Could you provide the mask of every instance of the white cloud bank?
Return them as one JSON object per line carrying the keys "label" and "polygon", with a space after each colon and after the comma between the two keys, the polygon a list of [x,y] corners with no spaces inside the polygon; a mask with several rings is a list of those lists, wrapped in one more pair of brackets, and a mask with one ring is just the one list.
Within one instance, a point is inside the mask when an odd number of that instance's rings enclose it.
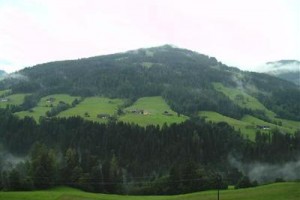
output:
{"label": "white cloud bank", "polygon": [[0,0],[0,68],[10,72],[17,70],[24,67],[48,61],[78,58],[124,51],[137,48],[155,46],[169,43],[177,46],[194,50],[217,58],[226,64],[238,66],[244,69],[254,70],[253,66],[269,61],[284,59],[300,59],[300,3],[296,0],[229,0],[225,1],[219,0],[186,0],[182,1],[164,0],[133,0],[121,1],[113,0],[107,1],[101,0]]}

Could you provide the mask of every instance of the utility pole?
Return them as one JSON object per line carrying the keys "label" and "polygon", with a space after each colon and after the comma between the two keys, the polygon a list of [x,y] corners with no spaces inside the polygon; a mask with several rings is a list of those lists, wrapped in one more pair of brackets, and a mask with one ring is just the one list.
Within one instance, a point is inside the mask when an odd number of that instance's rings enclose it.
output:
{"label": "utility pole", "polygon": [[221,181],[221,177],[218,173],[217,176],[217,190],[218,188],[217,196],[217,200],[221,199],[220,198],[220,187]]}

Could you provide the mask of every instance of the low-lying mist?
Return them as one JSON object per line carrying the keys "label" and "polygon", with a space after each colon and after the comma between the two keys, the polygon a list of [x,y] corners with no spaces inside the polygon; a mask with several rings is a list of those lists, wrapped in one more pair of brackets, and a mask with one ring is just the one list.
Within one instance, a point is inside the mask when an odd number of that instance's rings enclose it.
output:
{"label": "low-lying mist", "polygon": [[260,183],[266,183],[275,181],[279,179],[286,181],[300,180],[300,158],[296,161],[292,161],[280,164],[271,164],[258,162],[250,163],[243,163],[231,156],[229,156],[229,161],[232,166],[237,168],[242,172],[249,177],[251,181],[257,181]]}

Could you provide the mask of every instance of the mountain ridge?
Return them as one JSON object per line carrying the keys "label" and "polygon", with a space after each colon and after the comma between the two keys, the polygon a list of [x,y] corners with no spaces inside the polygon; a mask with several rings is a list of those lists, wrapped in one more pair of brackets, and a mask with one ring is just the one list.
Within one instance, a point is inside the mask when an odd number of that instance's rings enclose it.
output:
{"label": "mountain ridge", "polygon": [[274,76],[293,83],[299,86],[300,86],[300,61],[296,60],[280,60],[278,61],[268,62],[264,65],[262,67],[261,72]]}
{"label": "mountain ridge", "polygon": [[[32,97],[24,103],[24,109],[29,109],[36,104],[41,97],[52,94],[63,93],[80,96],[105,96],[111,98],[124,98],[129,99],[133,102],[139,98],[150,96],[162,96],[175,112],[191,116],[202,110],[212,110],[231,117],[240,118],[245,114],[254,114],[261,117],[266,115],[253,110],[242,108],[212,86],[216,81],[227,87],[238,88],[257,98],[269,109],[275,112],[279,116],[291,119],[300,119],[298,112],[300,106],[297,100],[300,90],[291,83],[268,75],[252,72],[241,71],[237,68],[229,67],[220,62],[216,58],[207,56],[190,50],[174,47],[170,45],[164,45],[159,47],[143,48],[126,52],[67,61],[59,61],[41,64],[21,70],[17,73],[19,78],[10,78],[0,82],[0,89],[11,89],[13,93],[33,93]],[[291,96],[290,101],[285,100],[284,96]]]}
{"label": "mountain ridge", "polygon": [[8,73],[5,72],[5,71],[0,69],[0,77]]}

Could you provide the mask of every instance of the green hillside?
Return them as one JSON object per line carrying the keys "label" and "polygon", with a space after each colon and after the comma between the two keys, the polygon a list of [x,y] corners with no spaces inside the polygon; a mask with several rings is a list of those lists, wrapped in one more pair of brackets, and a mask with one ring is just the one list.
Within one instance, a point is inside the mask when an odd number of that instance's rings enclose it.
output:
{"label": "green hillside", "polygon": [[270,130],[266,130],[258,129],[257,126],[269,126],[271,130],[272,129],[276,129],[276,128],[282,131],[283,132],[290,133],[294,134],[293,133],[300,128],[299,126],[300,124],[299,122],[289,120],[279,119],[278,120],[282,122],[282,125],[280,126],[267,122],[264,121],[250,115],[246,115],[240,120],[234,119],[220,114],[215,112],[209,111],[203,111],[199,112],[200,116],[205,118],[206,121],[219,122],[225,122],[232,126],[237,130],[240,130],[242,134],[246,135],[249,139],[254,140],[255,138],[255,134],[257,130],[261,130],[263,132],[267,132]]}
{"label": "green hillside", "polygon": [[[119,108],[124,103],[123,100],[119,99],[112,99],[101,97],[89,97],[87,98],[86,98],[80,103],[76,106],[60,113],[58,116],[61,117],[80,116],[84,118],[85,119],[94,121],[103,122],[107,121],[107,118],[110,116],[116,115],[118,107]],[[102,117],[97,115],[103,115]]]}
{"label": "green hillside", "polygon": [[215,112],[209,111],[201,111],[199,114],[200,116],[205,118],[206,121],[211,121],[216,123],[221,122],[225,122],[232,126],[234,126],[235,130],[240,130],[242,134],[243,134],[250,138],[248,139],[254,140],[255,138],[255,134],[257,130],[255,125],[252,124],[244,121],[234,119],[220,114]]}
{"label": "green hillside", "polygon": [[[178,48],[168,45],[142,49],[109,55],[99,56],[89,58],[45,63],[23,69],[18,72],[21,76],[27,76],[26,80],[20,80],[13,77],[4,81],[0,81],[0,90],[10,89],[13,94],[22,93],[32,93],[35,97],[47,94],[59,93],[87,97],[99,96],[122,99],[137,99],[152,96],[161,96],[165,99],[175,112],[191,116],[201,110],[210,110],[234,118],[241,118],[242,113],[251,115],[257,110],[265,111],[266,117],[274,118],[275,114],[281,118],[293,120],[300,120],[299,111],[300,107],[299,100],[300,90],[296,85],[269,75],[244,71],[224,65],[215,58],[185,49]],[[37,102],[27,102],[25,105],[35,107]]]}
{"label": "green hillside", "polygon": [[[296,124],[298,124],[298,130],[299,128],[300,122],[292,121],[288,121],[290,120],[285,121],[282,126],[280,126],[270,123],[264,121],[254,117],[250,115],[245,115],[242,119],[242,121],[247,122],[256,127],[258,125],[262,125],[269,126],[269,127],[274,129],[276,128],[284,132],[290,133],[294,133],[297,129]],[[281,118],[279,121],[282,120]]]}
{"label": "green hillside", "polygon": [[179,123],[184,121],[188,119],[188,117],[181,115],[180,116],[169,107],[162,97],[145,97],[139,99],[131,106],[125,109],[124,112],[125,114],[120,117],[120,121],[122,121],[130,123],[136,123],[142,126],[144,126],[152,124],[159,125],[175,123]]}
{"label": "green hillside", "polygon": [[23,103],[25,96],[29,95],[30,94],[22,93],[18,93],[20,94],[15,94],[6,96],[2,98],[0,98],[0,108],[4,108],[8,105],[21,105]]}
{"label": "green hillside", "polygon": [[266,116],[271,117],[269,118],[274,118],[276,114],[273,112],[269,110],[261,103],[255,97],[251,96],[239,88],[231,88],[223,86],[221,83],[213,83],[214,88],[218,91],[229,97],[233,102],[243,108],[246,108],[254,110],[260,110],[265,112]]}
{"label": "green hillside", "polygon": [[[0,192],[0,199],[7,200],[7,199],[16,200],[84,200],[150,200],[210,200],[217,199],[217,191],[208,191],[189,194],[182,195],[166,196],[138,196],[116,195],[111,195],[91,193],[84,192],[79,190],[65,187],[58,188],[44,191],[24,192]],[[220,199],[225,200],[269,200],[298,200],[300,197],[300,183],[290,182],[285,183],[279,183],[262,186],[251,188],[235,190],[220,190]]]}
{"label": "green hillside", "polygon": [[3,96],[10,92],[10,90],[0,90],[0,98],[3,94]]}
{"label": "green hillside", "polygon": [[37,122],[41,116],[46,116],[46,112],[51,110],[52,108],[56,106],[61,102],[71,105],[72,103],[76,98],[79,99],[79,97],[74,97],[69,95],[63,94],[53,94],[55,95],[51,95],[41,98],[41,99],[36,107],[33,108],[29,111],[25,111],[14,113],[17,115],[22,118],[23,118],[26,116],[33,117]]}
{"label": "green hillside", "polygon": [[[123,107],[124,100],[120,99],[113,99],[102,97],[87,97],[82,101],[73,107],[68,108],[68,109],[61,112],[56,116],[60,117],[64,117],[79,116],[85,119],[100,122],[106,122],[109,118],[113,118],[118,119],[122,121],[130,123],[135,123],[144,126],[152,124],[159,125],[175,123],[179,123],[184,121],[189,118],[183,115],[178,116],[177,113],[170,109],[170,108],[167,104],[162,97],[146,97],[139,99],[131,106],[123,109],[123,114],[119,117],[117,111]],[[27,111],[23,111],[15,113],[17,115],[22,118],[26,116],[33,117],[37,122],[41,116],[46,116],[46,112],[50,111],[51,109],[59,104],[59,102],[64,102],[70,105],[76,99],[80,99],[80,97],[75,97],[65,94],[58,94],[54,95],[51,95],[41,98],[37,106]],[[49,102],[52,98],[54,101]]]}

